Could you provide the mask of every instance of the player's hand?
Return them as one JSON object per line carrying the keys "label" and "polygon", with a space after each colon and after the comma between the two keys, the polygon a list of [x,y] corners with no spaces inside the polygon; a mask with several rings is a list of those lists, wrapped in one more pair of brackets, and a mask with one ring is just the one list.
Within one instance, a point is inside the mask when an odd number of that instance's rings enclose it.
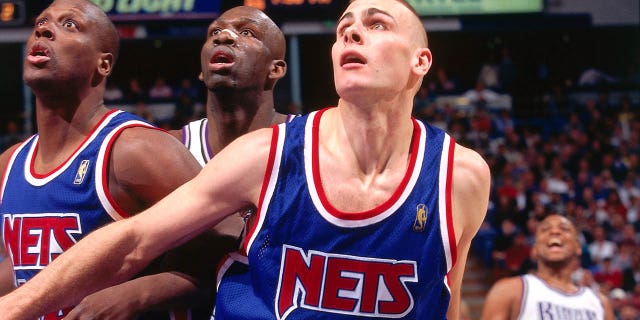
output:
{"label": "player's hand", "polygon": [[98,319],[121,320],[126,320],[135,319],[140,313],[132,302],[136,300],[128,298],[121,291],[106,289],[84,298],[64,319],[67,320],[83,320]]}

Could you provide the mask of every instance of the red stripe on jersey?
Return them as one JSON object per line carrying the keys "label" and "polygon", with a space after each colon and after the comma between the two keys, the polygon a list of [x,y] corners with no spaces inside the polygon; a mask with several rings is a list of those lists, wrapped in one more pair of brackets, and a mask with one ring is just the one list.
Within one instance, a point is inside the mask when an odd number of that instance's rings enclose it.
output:
{"label": "red stripe on jersey", "polygon": [[454,268],[457,258],[457,247],[454,227],[453,223],[452,204],[452,181],[453,165],[455,145],[455,141],[452,136],[450,139],[448,154],[448,159],[446,185],[445,197],[446,199],[446,212],[447,226],[451,256],[451,268]]}
{"label": "red stripe on jersey", "polygon": [[102,186],[106,197],[109,202],[120,216],[124,218],[128,218],[131,217],[131,214],[127,212],[118,205],[114,199],[108,187],[108,181],[109,157],[112,150],[113,145],[121,133],[126,129],[136,127],[140,127],[152,129],[162,131],[161,129],[154,127],[150,125],[146,125],[141,123],[132,123],[134,124],[127,125],[120,128],[113,134],[111,138],[108,142],[105,151],[103,160],[102,177]]}
{"label": "red stripe on jersey", "polygon": [[92,129],[90,133],[86,135],[82,142],[77,147],[70,156],[61,163],[55,168],[48,172],[44,174],[40,174],[35,171],[35,161],[36,157],[39,147],[39,141],[37,141],[35,147],[31,160],[30,165],[30,169],[31,175],[35,178],[40,179],[44,179],[51,175],[57,171],[61,168],[68,162],[75,157],[77,152],[87,143],[90,138],[94,133],[109,116],[113,113],[119,110],[114,109],[107,112],[98,122]]}
{"label": "red stripe on jersey", "polygon": [[[267,165],[264,176],[259,199],[254,222],[260,221],[260,216],[262,211],[262,207],[267,190],[273,171],[276,155],[279,151],[277,147],[279,134],[280,134],[278,125],[274,125],[272,128],[272,136],[269,155]],[[243,242],[241,253],[244,255],[247,255],[249,241],[252,237],[257,227],[257,223],[254,223],[251,227],[250,231],[247,233]]]}
{"label": "red stripe on jersey", "polygon": [[413,128],[409,163],[404,176],[401,182],[389,199],[380,205],[372,209],[357,213],[353,213],[343,212],[335,208],[329,201],[324,190],[321,182],[319,164],[319,125],[321,116],[327,109],[319,110],[313,120],[312,133],[312,166],[313,182],[317,191],[317,194],[322,204],[330,214],[339,219],[352,221],[369,219],[384,212],[397,202],[405,190],[414,171],[418,156],[417,156],[420,145],[420,138],[421,130],[416,120],[413,120]]}

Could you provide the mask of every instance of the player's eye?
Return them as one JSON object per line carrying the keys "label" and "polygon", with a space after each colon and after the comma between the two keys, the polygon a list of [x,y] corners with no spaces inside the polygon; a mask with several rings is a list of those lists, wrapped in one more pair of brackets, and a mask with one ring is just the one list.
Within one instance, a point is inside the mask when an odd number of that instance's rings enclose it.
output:
{"label": "player's eye", "polygon": [[249,29],[243,29],[240,33],[240,35],[249,37],[253,37],[254,35],[253,31],[252,31]]}
{"label": "player's eye", "polygon": [[77,24],[72,20],[66,20],[65,22],[64,20],[63,26],[66,28],[77,28]]}

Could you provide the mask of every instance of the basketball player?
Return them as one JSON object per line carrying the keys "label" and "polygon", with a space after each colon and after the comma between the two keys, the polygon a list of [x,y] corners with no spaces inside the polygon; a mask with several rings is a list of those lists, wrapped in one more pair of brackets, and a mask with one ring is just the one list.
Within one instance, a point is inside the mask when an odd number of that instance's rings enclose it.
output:
{"label": "basketball player", "polygon": [[[244,133],[292,120],[294,115],[286,115],[275,112],[273,93],[276,82],[284,76],[286,71],[284,34],[272,20],[260,10],[246,6],[240,6],[228,10],[210,24],[201,52],[201,71],[199,78],[207,87],[206,118],[190,122],[180,130],[169,131],[184,143],[199,163],[203,166],[224,147]],[[250,208],[239,213],[230,216],[216,226],[212,232],[189,244],[173,262],[185,261],[184,267],[191,269],[198,266],[211,266],[206,272],[200,271],[204,276],[203,283],[215,289],[215,268],[226,253],[239,250],[239,240],[242,236],[246,220],[256,209]],[[207,320],[211,314],[211,305],[198,305],[191,317],[202,318],[206,310]]]}
{"label": "basketball player", "polygon": [[[208,117],[187,124],[180,130],[169,131],[184,143],[199,163],[203,166],[226,145],[243,133],[289,120],[294,117],[274,112],[273,89],[277,80],[283,77],[286,71],[284,35],[271,19],[261,11],[251,7],[236,7],[225,12],[210,24],[201,54],[202,71],[198,78],[205,83],[208,90],[206,110]],[[210,233],[184,247],[172,261],[170,269],[179,269],[190,274],[199,276],[200,299],[193,299],[185,304],[195,308],[188,310],[177,308],[172,311],[172,317],[177,318],[208,319],[211,314],[213,299],[202,294],[211,294],[215,285],[215,268],[225,254],[238,249],[238,240],[244,227],[244,219],[254,208],[227,218]],[[79,319],[86,313],[91,314],[96,309],[114,309],[136,299],[133,292],[111,289],[84,299],[68,318]],[[146,307],[162,309],[168,296],[156,296],[159,300],[148,299]],[[197,295],[198,288],[181,292],[181,296]],[[143,306],[128,306],[133,315],[143,310],[132,310]],[[200,269],[209,266],[206,272]]]}
{"label": "basketball player", "polygon": [[[277,81],[286,74],[285,49],[285,41],[283,33],[271,19],[261,11],[252,7],[240,6],[228,10],[210,24],[206,40],[201,51],[201,71],[199,78],[207,87],[206,118],[194,121],[186,125],[180,130],[169,131],[184,143],[199,163],[203,166],[224,147],[241,135],[254,130],[289,121],[294,116],[277,113],[274,107],[273,90]],[[234,215],[225,220],[223,229],[220,224],[215,228],[223,234],[238,238],[244,223],[240,215]]]}
{"label": "basketball player", "polygon": [[[106,79],[110,75],[118,54],[118,38],[116,29],[101,9],[87,0],[57,0],[39,15],[26,45],[23,78],[35,95],[38,134],[12,147],[0,156],[0,171],[2,175],[0,215],[2,219],[2,235],[8,259],[0,263],[3,267],[0,288],[11,288],[22,285],[87,234],[108,223],[128,217],[148,207],[191,178],[199,171],[198,164],[184,147],[168,134],[157,129],[130,114],[105,107],[103,101]],[[179,290],[185,280],[180,277],[175,277],[165,286]],[[47,314],[44,319],[61,319],[68,314],[66,309]]]}
{"label": "basketball player", "polygon": [[[470,244],[485,215],[488,204],[490,176],[487,164],[476,152],[456,144],[445,132],[411,118],[412,100],[432,62],[425,31],[414,10],[403,0],[355,0],[338,21],[336,40],[332,50],[335,85],[340,98],[336,107],[314,112],[289,123],[251,132],[234,141],[207,164],[200,174],[146,212],[103,228],[84,239],[39,274],[37,280],[0,299],[0,307],[6,319],[29,319],[39,312],[75,302],[86,291],[95,290],[115,281],[125,280],[159,254],[188,240],[243,208],[257,206],[257,217],[243,245],[248,255],[250,292],[241,292],[231,304],[217,300],[215,318],[236,317],[294,319],[325,318],[337,319],[357,317],[431,319],[458,318],[461,281]],[[72,289],[67,287],[56,290],[63,283],[83,284]],[[93,257],[79,255],[80,251],[91,249]]]}
{"label": "basketball player", "polygon": [[537,262],[537,269],[536,273],[502,279],[495,283],[487,295],[481,319],[487,320],[528,319],[548,320],[555,319],[599,319],[614,320],[614,315],[608,300],[604,295],[597,293],[586,287],[580,287],[571,282],[572,263],[581,253],[581,248],[577,238],[577,232],[575,226],[565,217],[555,214],[547,217],[538,224],[533,249]]}

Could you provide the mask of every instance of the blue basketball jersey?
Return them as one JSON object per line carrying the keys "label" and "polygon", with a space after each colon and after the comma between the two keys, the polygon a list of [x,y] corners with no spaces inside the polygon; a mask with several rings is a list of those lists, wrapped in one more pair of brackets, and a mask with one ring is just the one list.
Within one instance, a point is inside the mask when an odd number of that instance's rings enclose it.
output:
{"label": "blue basketball jersey", "polygon": [[[123,130],[132,127],[152,127],[134,115],[119,110],[110,110],[100,121],[70,157],[52,171],[44,174],[35,172],[34,167],[35,157],[38,151],[38,134],[34,135],[20,145],[11,156],[2,182],[0,212],[2,219],[2,235],[6,251],[13,264],[15,285],[19,286],[32,278],[53,260],[90,232],[112,221],[129,217],[114,201],[108,189],[108,162],[112,144]],[[64,312],[47,315],[43,319],[62,319]]]}
{"label": "blue basketball jersey", "polygon": [[340,319],[373,318],[445,319],[450,297],[447,274],[455,263],[456,247],[451,212],[451,180],[454,140],[441,130],[415,120],[409,165],[402,181],[393,194],[384,204],[365,212],[355,213],[340,212],[329,203],[319,179],[318,130],[322,110],[274,128],[271,154],[258,209],[258,216],[244,243],[245,256],[234,254],[220,266],[215,319]]}

